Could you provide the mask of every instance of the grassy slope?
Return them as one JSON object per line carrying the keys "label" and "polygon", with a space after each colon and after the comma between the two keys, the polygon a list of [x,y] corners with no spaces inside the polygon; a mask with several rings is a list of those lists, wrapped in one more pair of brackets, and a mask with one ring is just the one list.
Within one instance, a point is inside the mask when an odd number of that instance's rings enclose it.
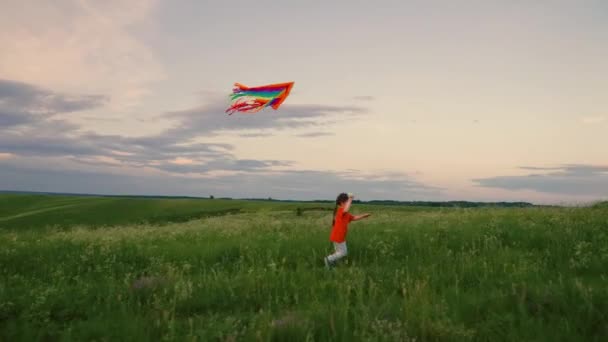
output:
{"label": "grassy slope", "polygon": [[[0,194],[0,229],[23,229],[53,227],[70,227],[80,225],[91,227],[110,226],[129,224],[165,224],[175,222],[184,222],[195,219],[213,216],[222,216],[228,214],[284,210],[294,211],[298,208],[302,209],[304,214],[310,210],[333,210],[333,205],[326,203],[272,202],[264,201],[216,199],[212,200],[206,199],[149,198],[135,197],[108,197],[51,195]],[[434,208],[401,207],[402,211],[423,210],[438,210]],[[368,205],[361,208],[383,208],[376,205]]]}
{"label": "grassy slope", "polygon": [[321,206],[329,207],[328,205],[266,202],[260,201],[244,201],[216,199],[212,200],[202,199],[169,199],[114,197],[63,196],[51,195],[19,195],[0,195],[0,228],[21,229],[54,226],[66,227],[78,225],[84,225],[93,227],[143,223],[162,224],[173,222],[183,222],[194,219],[212,216],[220,216],[230,213],[278,209],[295,210],[296,206],[304,207]]}
{"label": "grassy slope", "polygon": [[[311,211],[297,217],[291,208],[257,203],[241,203],[249,208],[246,213],[164,225],[126,225],[102,228],[0,230],[0,340],[34,340],[44,338],[131,340],[185,340],[193,336],[205,340],[255,339],[266,340],[406,340],[414,337],[418,340],[601,340],[608,336],[608,210],[604,209],[456,209],[426,210],[371,208],[374,218],[351,225],[348,261],[329,273],[322,266],[321,257],[328,252],[328,212]],[[30,210],[73,203],[65,202],[28,201]],[[157,286],[133,290],[133,282],[144,277]],[[108,212],[89,209],[99,225]],[[121,199],[115,207],[134,205],[129,199]],[[216,201],[211,208],[200,205],[198,201],[195,210],[220,208]],[[2,207],[2,216],[15,213]],[[192,212],[182,208],[173,211]]]}
{"label": "grassy slope", "polygon": [[593,206],[593,208],[598,209],[603,209],[601,208],[608,209],[608,201],[603,201],[601,202],[595,203]]}

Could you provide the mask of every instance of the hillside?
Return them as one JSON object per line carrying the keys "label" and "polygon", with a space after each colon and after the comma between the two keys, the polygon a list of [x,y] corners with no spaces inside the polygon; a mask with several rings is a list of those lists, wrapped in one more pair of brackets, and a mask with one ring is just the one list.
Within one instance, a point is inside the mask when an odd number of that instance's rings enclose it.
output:
{"label": "hillside", "polygon": [[218,341],[260,340],[265,341],[411,341],[447,340],[454,341],[601,341],[608,335],[608,233],[607,210],[592,208],[441,208],[353,205],[352,213],[372,212],[370,219],[350,224],[347,258],[334,269],[326,270],[322,258],[333,251],[328,239],[331,205],[255,201],[75,197],[71,196],[2,196],[1,200],[0,259],[0,341],[53,341],[57,340]]}

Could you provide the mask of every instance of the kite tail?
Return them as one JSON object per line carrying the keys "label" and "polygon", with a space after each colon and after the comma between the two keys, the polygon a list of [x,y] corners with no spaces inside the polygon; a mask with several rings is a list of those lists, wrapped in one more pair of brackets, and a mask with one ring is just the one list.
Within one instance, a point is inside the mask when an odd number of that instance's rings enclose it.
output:
{"label": "kite tail", "polygon": [[237,111],[249,113],[255,113],[263,109],[268,103],[268,101],[260,99],[252,98],[254,99],[243,99],[241,98],[233,103],[226,111],[230,115]]}

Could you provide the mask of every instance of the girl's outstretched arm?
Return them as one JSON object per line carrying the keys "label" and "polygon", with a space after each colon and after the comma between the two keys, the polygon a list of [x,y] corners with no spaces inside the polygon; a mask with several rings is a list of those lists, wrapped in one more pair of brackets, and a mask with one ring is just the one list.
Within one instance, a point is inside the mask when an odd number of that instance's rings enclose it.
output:
{"label": "girl's outstretched arm", "polygon": [[368,217],[372,215],[369,213],[365,213],[367,214],[358,215],[354,216],[353,221],[356,221],[367,218]]}

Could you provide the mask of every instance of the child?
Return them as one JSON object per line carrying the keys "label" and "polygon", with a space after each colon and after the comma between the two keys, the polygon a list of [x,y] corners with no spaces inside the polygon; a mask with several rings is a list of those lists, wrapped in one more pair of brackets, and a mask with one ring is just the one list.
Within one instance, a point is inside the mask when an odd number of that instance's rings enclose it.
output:
{"label": "child", "polygon": [[336,200],[336,206],[334,210],[334,214],[332,231],[330,236],[330,240],[333,244],[336,252],[324,258],[326,267],[334,266],[335,262],[347,255],[346,237],[348,230],[348,224],[352,221],[357,221],[369,217],[371,214],[353,215],[348,212],[351,206],[354,197],[352,194],[340,193]]}

